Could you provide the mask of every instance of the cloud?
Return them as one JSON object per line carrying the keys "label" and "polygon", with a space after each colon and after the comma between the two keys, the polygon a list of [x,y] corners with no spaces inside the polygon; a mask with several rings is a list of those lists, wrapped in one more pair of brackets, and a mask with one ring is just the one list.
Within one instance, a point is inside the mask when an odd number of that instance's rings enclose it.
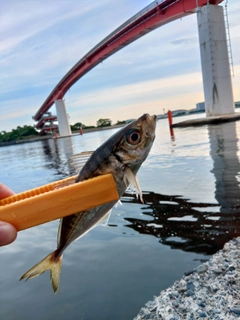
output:
{"label": "cloud", "polygon": [[[169,109],[186,109],[195,108],[195,104],[203,99],[201,76],[200,72],[162,79],[151,80],[132,84],[119,86],[114,88],[95,91],[94,93],[80,94],[70,94],[66,96],[66,105],[72,122],[83,121],[87,120],[87,124],[94,124],[101,117],[110,117],[113,121],[122,120],[127,118],[138,117],[139,113],[150,112],[154,112],[158,114]],[[191,83],[188,82],[191,77]]]}
{"label": "cloud", "polygon": [[[78,1],[71,1],[71,3],[63,1],[49,1],[43,4],[41,1],[28,1],[20,2],[15,0],[10,2],[5,2],[1,12],[0,29],[0,40],[2,38],[5,40],[0,41],[1,46],[0,46],[2,54],[30,38],[35,37],[39,34],[57,25],[64,24],[68,20],[78,17],[85,16],[90,11],[99,6],[99,4],[95,2],[84,1],[80,7]],[[5,37],[1,37],[2,34]]]}
{"label": "cloud", "polygon": [[[1,118],[7,120],[0,124],[7,130],[11,130],[14,126],[32,123],[32,117],[59,81],[74,64],[100,41],[122,23],[150,2],[146,0],[133,1],[129,0],[116,1],[108,0],[94,2],[73,0],[65,1],[50,0],[46,2],[26,0],[26,1],[11,0],[3,2],[1,6],[0,33],[0,100]],[[203,91],[201,81],[200,53],[198,41],[197,18],[194,14],[170,23],[149,33],[118,52],[94,68],[75,84],[66,95],[67,111],[69,112],[71,121],[80,120],[89,124],[94,124],[102,115],[118,120],[128,117],[136,117],[146,109],[157,113],[162,113],[162,109],[194,108],[196,102],[203,100]],[[233,80],[235,95],[235,99],[240,100],[239,93],[240,38],[239,27],[240,23],[238,12],[240,8],[240,1],[232,0],[228,5],[230,29],[235,67],[235,76]]]}
{"label": "cloud", "polygon": [[188,38],[183,38],[171,41],[170,43],[174,45],[185,45],[198,42],[198,38],[196,37],[190,37]]}

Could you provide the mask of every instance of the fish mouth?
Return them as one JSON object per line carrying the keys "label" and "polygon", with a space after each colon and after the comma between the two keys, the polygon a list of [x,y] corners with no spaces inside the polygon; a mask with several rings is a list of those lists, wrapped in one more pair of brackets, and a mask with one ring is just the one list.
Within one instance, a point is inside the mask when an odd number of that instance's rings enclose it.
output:
{"label": "fish mouth", "polygon": [[[147,113],[142,116],[143,118],[143,120],[147,121],[147,122],[149,125],[151,129],[152,133],[154,133],[155,132],[157,120],[157,116],[156,115],[152,115],[152,116]],[[154,136],[155,138],[155,133]]]}
{"label": "fish mouth", "polygon": [[146,137],[152,141],[152,143],[155,139],[155,132],[157,120],[157,116],[156,115],[152,115],[152,116],[147,113],[144,113],[139,119],[141,122],[147,124],[145,131]]}
{"label": "fish mouth", "polygon": [[156,115],[152,115],[152,116],[147,113],[145,114],[143,114],[142,118],[141,116],[141,120],[146,121],[151,124],[156,122],[157,118],[157,117]]}

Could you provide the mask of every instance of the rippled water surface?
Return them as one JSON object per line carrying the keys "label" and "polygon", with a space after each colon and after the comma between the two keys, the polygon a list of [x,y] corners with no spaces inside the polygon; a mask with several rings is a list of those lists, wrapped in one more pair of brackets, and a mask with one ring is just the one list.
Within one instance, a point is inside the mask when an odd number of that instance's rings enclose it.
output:
{"label": "rippled water surface", "polygon": [[[55,248],[58,221],[20,232],[17,241],[12,245],[0,248],[0,319],[120,319],[132,319],[143,305],[155,295],[181,277],[183,273],[196,267],[224,245],[230,239],[240,235],[239,181],[240,177],[239,156],[239,122],[174,130],[174,139],[170,138],[167,120],[158,120],[157,136],[150,154],[138,173],[140,184],[144,194],[145,204],[141,204],[133,194],[126,193],[122,199],[123,205],[114,208],[107,226],[98,226],[78,241],[75,242],[65,251],[59,292],[53,295],[48,273],[27,282],[18,282],[21,275]],[[16,192],[27,190],[65,177],[68,172],[66,160],[75,153],[95,149],[118,129],[105,130],[56,140],[49,140],[10,146],[0,148],[0,180]],[[182,122],[183,117],[176,120]]]}

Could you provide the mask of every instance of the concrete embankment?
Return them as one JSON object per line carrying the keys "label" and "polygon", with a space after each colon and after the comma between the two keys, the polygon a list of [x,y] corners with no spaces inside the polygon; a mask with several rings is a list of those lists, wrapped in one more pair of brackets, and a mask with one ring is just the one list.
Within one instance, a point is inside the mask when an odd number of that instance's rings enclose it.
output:
{"label": "concrete embankment", "polygon": [[224,115],[223,115],[208,117],[196,119],[192,119],[184,121],[177,123],[175,123],[170,127],[175,128],[182,127],[199,126],[211,124],[219,124],[227,122],[236,121],[240,119],[240,113],[234,113],[236,114]]}
{"label": "concrete embankment", "polygon": [[158,319],[159,320],[195,320],[199,319],[220,320],[229,320],[240,319],[240,237],[227,242],[224,246],[224,248],[212,256],[210,260],[193,270],[186,272],[185,276],[170,287],[160,292],[159,296],[155,297],[153,301],[149,301],[140,311],[134,320]]}

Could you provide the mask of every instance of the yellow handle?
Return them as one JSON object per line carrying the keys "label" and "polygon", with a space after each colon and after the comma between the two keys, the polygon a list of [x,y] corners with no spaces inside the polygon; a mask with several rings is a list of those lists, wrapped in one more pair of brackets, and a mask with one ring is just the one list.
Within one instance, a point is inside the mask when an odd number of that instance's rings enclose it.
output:
{"label": "yellow handle", "polygon": [[[69,215],[113,201],[117,201],[119,198],[115,182],[111,173],[70,185],[67,184],[76,178],[73,177],[62,180],[37,188],[0,200],[0,220],[11,223],[19,231]],[[56,186],[61,187],[56,190]]]}

